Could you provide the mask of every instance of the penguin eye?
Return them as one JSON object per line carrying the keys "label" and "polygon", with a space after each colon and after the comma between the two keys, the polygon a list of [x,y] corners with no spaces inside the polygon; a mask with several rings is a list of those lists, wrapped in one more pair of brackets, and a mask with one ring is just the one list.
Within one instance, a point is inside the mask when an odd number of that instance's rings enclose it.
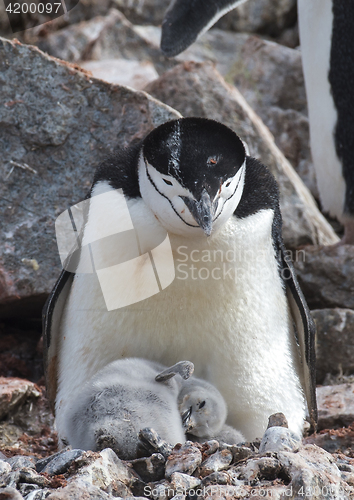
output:
{"label": "penguin eye", "polygon": [[164,179],[163,177],[163,181],[168,185],[172,186],[174,184],[172,182],[167,179]]}
{"label": "penguin eye", "polygon": [[205,406],[206,402],[204,401],[202,401],[199,405],[199,409],[203,408]]}
{"label": "penguin eye", "polygon": [[225,185],[225,187],[229,187],[231,183],[231,181],[228,181]]}

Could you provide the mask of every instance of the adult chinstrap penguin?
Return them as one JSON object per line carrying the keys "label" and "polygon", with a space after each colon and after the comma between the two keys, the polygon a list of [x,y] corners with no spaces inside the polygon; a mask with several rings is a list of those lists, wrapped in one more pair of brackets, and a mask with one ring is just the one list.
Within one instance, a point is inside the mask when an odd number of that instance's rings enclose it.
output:
{"label": "adult chinstrap penguin", "polygon": [[[341,243],[354,244],[354,162],[353,158],[354,142],[354,92],[352,83],[354,79],[354,56],[352,34],[354,23],[354,3],[347,0],[298,0],[299,32],[309,114],[311,149],[320,197],[323,210],[339,220],[344,226],[344,236]],[[230,10],[236,8],[242,1],[209,0],[190,2],[186,0],[173,0],[166,12],[162,25],[161,50],[168,56],[174,56],[183,51],[214,24],[220,17]]]}
{"label": "adult chinstrap penguin", "polygon": [[[227,423],[240,430],[248,440],[261,436],[266,428],[269,415],[278,412],[285,413],[292,431],[301,433],[305,416],[305,396],[312,422],[316,421],[314,325],[291,264],[286,258],[282,237],[277,184],[267,168],[246,154],[242,141],[232,130],[215,121],[197,118],[182,118],[162,125],[151,132],[141,144],[119,152],[100,166],[95,175],[81,232],[82,257],[77,264],[78,273],[63,270],[47,302],[44,313],[44,336],[47,389],[51,400],[55,405],[58,434],[65,439],[63,420],[66,408],[87,380],[110,362],[125,357],[137,357],[171,365],[182,359],[189,359],[195,365],[195,375],[215,385],[224,397],[228,408]],[[88,246],[96,268],[90,272],[82,263]],[[102,236],[115,224],[119,235]],[[160,282],[153,291],[149,288],[154,279]],[[70,268],[70,259],[63,264]]]}

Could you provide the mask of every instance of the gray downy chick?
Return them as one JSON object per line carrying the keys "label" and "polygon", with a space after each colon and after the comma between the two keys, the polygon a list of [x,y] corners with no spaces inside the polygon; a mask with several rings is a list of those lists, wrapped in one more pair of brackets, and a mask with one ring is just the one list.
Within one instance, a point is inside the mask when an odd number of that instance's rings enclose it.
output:
{"label": "gray downy chick", "polygon": [[223,397],[216,387],[202,379],[194,377],[192,377],[182,382],[182,388],[178,396],[178,404],[184,427],[187,434],[191,440],[202,442],[208,439],[213,439],[230,444],[236,444],[245,441],[244,436],[238,431],[225,423],[227,415],[227,407]]}
{"label": "gray downy chick", "polygon": [[[67,441],[74,448],[97,451],[109,447],[113,449],[121,459],[132,459],[137,458],[137,449],[140,443],[138,436],[140,430],[147,427],[151,427],[165,440],[173,445],[185,442],[185,434],[177,404],[177,399],[183,378],[187,378],[193,373],[194,365],[187,361],[182,361],[168,368],[158,363],[138,358],[127,358],[112,362],[96,374],[72,399],[64,419]],[[174,377],[177,373],[181,377]]]}

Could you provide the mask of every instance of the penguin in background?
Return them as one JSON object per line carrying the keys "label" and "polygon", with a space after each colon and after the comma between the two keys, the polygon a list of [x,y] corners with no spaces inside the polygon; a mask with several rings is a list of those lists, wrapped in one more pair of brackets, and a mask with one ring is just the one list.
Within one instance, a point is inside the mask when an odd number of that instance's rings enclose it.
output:
{"label": "penguin in background", "polygon": [[[344,234],[341,244],[354,244],[354,162],[353,158],[354,144],[354,42],[353,38],[354,20],[354,3],[347,0],[298,0],[298,9],[300,41],[309,115],[311,151],[323,210],[339,220],[344,225]],[[173,0],[166,13],[162,26],[161,49],[168,56],[174,56],[182,52],[227,12],[237,7],[246,0],[231,1],[223,0],[197,0],[193,2],[186,0]]]}
{"label": "penguin in background", "polygon": [[[44,309],[44,338],[47,393],[55,409],[57,429],[60,438],[65,440],[64,416],[71,399],[77,397],[84,383],[112,361],[127,357],[138,357],[171,366],[181,359],[188,359],[195,365],[195,375],[215,385],[225,399],[228,409],[227,423],[238,430],[249,440],[262,436],[267,426],[269,415],[280,411],[287,417],[290,429],[301,435],[306,411],[306,400],[310,419],[315,427],[316,417],[314,324],[290,262],[286,257],[281,234],[281,218],[276,181],[264,165],[247,155],[242,140],[229,128],[212,120],[197,118],[182,118],[164,124],[155,129],[138,145],[117,152],[97,169],[88,201],[89,207],[82,229],[81,249],[74,270],[67,261]],[[126,206],[132,221],[120,235],[123,239],[117,242],[109,236],[102,236],[107,219],[127,220]],[[153,279],[148,256],[152,256],[161,286],[149,295],[132,298],[132,290],[145,291]],[[95,270],[84,269],[85,251],[89,245]],[[170,256],[174,265],[171,279]],[[132,248],[138,247],[138,253],[133,255]]]}

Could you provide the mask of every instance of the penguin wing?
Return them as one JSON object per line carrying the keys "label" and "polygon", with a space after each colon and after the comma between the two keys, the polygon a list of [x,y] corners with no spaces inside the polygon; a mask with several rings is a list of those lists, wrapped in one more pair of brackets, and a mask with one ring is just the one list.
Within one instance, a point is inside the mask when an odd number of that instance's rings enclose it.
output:
{"label": "penguin wing", "polygon": [[293,318],[296,328],[296,340],[300,350],[300,359],[302,370],[303,387],[304,387],[311,423],[314,429],[316,429],[317,423],[316,381],[316,375],[315,366],[316,362],[315,347],[315,324],[297,279],[295,270],[289,256],[287,256],[283,242],[279,240],[279,251],[282,276],[286,285],[286,291],[291,314]]}
{"label": "penguin wing", "polygon": [[189,47],[197,38],[201,34],[207,31],[222,16],[247,0],[195,0],[192,2],[189,0],[173,0],[166,12],[162,25],[161,50],[169,57],[175,56]]}
{"label": "penguin wing", "polygon": [[42,315],[43,347],[44,373],[46,382],[46,391],[53,413],[57,389],[57,365],[58,355],[59,333],[60,318],[61,318],[66,300],[69,293],[74,276],[74,274],[63,269],[55,285],[44,306]]}

